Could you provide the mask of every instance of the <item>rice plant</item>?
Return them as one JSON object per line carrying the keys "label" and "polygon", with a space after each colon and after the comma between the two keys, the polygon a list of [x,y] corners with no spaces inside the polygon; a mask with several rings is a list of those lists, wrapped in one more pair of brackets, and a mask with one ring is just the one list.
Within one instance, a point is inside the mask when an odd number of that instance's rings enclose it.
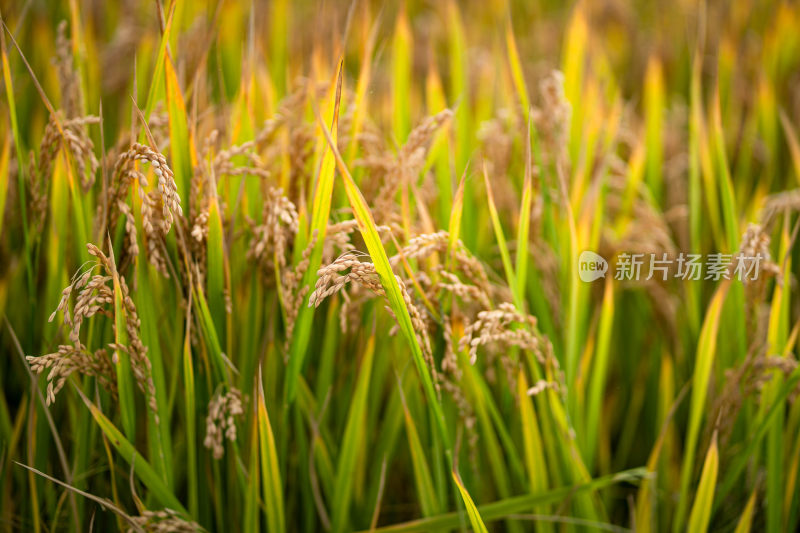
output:
{"label": "rice plant", "polygon": [[800,191],[800,8],[791,2],[625,2],[357,0],[327,2],[0,0],[0,258],[0,531],[538,531],[792,531],[800,528],[800,299],[796,298]]}

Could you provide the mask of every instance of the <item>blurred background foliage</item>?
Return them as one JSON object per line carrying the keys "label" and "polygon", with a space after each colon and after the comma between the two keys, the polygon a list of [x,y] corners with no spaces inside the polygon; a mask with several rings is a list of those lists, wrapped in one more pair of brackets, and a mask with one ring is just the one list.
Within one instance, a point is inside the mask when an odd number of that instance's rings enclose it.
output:
{"label": "blurred background foliage", "polygon": [[[3,100],[0,106],[0,315],[5,316],[0,334],[0,530],[129,527],[110,514],[14,464],[24,463],[137,514],[167,507],[209,529],[351,530],[399,523],[397,530],[476,528],[459,488],[465,487],[489,527],[512,531],[626,527],[661,530],[748,529],[789,532],[799,526],[800,404],[797,400],[797,188],[800,183],[800,9],[792,2],[467,1],[343,2],[240,1],[138,2],[0,0],[5,29]],[[446,394],[437,402],[426,392],[424,371],[410,366],[409,338],[385,334],[396,323],[379,302],[365,305],[349,332],[339,326],[342,298],[325,303],[293,334],[271,272],[247,258],[249,234],[271,187],[279,185],[300,213],[296,240],[289,246],[287,272],[297,267],[313,234],[314,190],[334,168],[315,108],[329,127],[340,57],[344,64],[338,147],[379,223],[390,225],[397,242],[384,241],[390,257],[418,235],[449,229],[487,269],[494,310],[502,300],[533,316],[560,369],[546,368],[514,348],[472,365],[460,349],[458,388],[466,395],[468,409]],[[94,217],[120,146],[144,137],[131,98],[144,111],[174,172],[191,232],[190,187],[210,132],[216,128],[226,147],[252,141],[299,88],[320,86],[304,92],[275,138],[252,149],[263,162],[232,158],[240,166],[264,164],[269,180],[221,179],[210,195],[212,226],[202,254],[183,256],[174,232],[164,237],[172,264],[195,261],[208,269],[207,283],[195,286],[184,274],[171,282],[140,257],[122,267],[143,320],[142,336],[156,362],[160,428],[147,418],[142,397],[129,439],[159,479],[131,478],[130,458],[108,443],[126,415],[87,377],[74,376],[49,410],[36,397],[47,377],[30,378],[22,355],[50,354],[67,335],[57,320],[47,321],[73,275],[89,258],[85,243],[107,246]],[[749,243],[748,235],[766,243],[779,274],[755,288],[719,281],[582,284],[574,267],[579,251],[663,253],[734,253]],[[51,116],[41,94],[61,110],[70,94],[79,94],[78,115],[102,116],[102,126],[86,129],[100,163],[93,187],[82,192],[67,156],[45,176],[19,169],[43,158],[40,144]],[[398,153],[415,126],[447,107],[454,115],[425,146],[424,164],[396,196],[396,213],[376,209],[381,180],[363,161],[368,153],[358,134],[375,133],[389,153]],[[218,461],[202,446],[208,405],[218,388],[242,390],[245,405],[236,446]],[[451,336],[458,337],[476,316],[441,294],[430,303],[416,287],[412,297],[430,316],[435,364],[440,367]],[[343,185],[339,167],[325,224],[350,219],[357,208]],[[99,316],[88,336],[99,348],[113,338],[111,321]],[[208,366],[215,340],[238,372]],[[60,77],[53,59],[68,49],[75,77]],[[533,386],[541,378],[559,388],[530,397],[520,383]],[[116,257],[123,258],[122,224],[108,230]],[[81,402],[80,389],[105,413],[107,426]],[[507,379],[502,355],[513,357],[521,380]],[[207,317],[186,317],[201,297],[208,302]],[[436,276],[434,266],[421,260],[407,268]],[[48,410],[64,443],[55,445]],[[441,405],[446,426],[442,434],[434,405]],[[359,236],[353,246],[376,259]],[[448,470],[457,470],[464,485],[454,484]],[[78,92],[65,87],[64,79],[78,80]]]}

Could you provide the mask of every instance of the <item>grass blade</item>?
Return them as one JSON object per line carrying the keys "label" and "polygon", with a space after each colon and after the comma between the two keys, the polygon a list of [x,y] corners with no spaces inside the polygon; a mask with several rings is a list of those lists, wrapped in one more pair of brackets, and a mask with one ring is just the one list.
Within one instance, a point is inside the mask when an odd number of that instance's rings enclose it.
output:
{"label": "grass blade", "polygon": [[133,445],[113,424],[83,393],[79,388],[75,387],[76,391],[80,396],[90,411],[95,421],[113,446],[128,463],[139,480],[149,489],[152,494],[162,505],[188,517],[189,513],[171,491],[167,488],[162,479],[148,462],[138,453]]}
{"label": "grass blade", "polygon": [[365,422],[367,395],[372,370],[373,358],[375,347],[375,336],[371,335],[368,340],[361,363],[359,373],[350,407],[347,416],[347,421],[336,468],[336,477],[333,495],[332,518],[332,532],[338,532],[345,531],[348,527],[350,513],[349,513],[352,496],[353,472],[357,458],[362,452],[362,446],[366,444],[365,429]]}
{"label": "grass blade", "polygon": [[[430,370],[425,360],[398,282],[392,270],[371,212],[363,196],[353,180],[337,149],[336,144],[328,130],[323,128],[328,144],[335,157],[340,172],[343,178],[348,199],[357,221],[360,233],[367,247],[375,268],[400,328],[412,351],[413,358],[431,408],[434,419],[448,457],[452,456],[450,441],[441,405],[435,390]],[[319,116],[318,121],[323,122]]]}
{"label": "grass blade", "polygon": [[457,485],[466,507],[470,523],[474,532],[483,533],[489,533],[480,515],[480,513],[457,473],[453,470],[452,475],[454,480]]}
{"label": "grass blade", "polygon": [[676,518],[674,524],[674,530],[680,530],[683,526],[689,500],[688,494],[693,472],[695,451],[700,429],[700,425],[705,409],[705,403],[708,387],[708,382],[716,353],[717,335],[722,307],[731,282],[725,281],[718,288],[709,306],[699,339],[692,383],[692,393],[690,405],[688,433],[686,438],[684,458],[681,470],[680,489],[680,498]]}
{"label": "grass blade", "polygon": [[[633,469],[611,475],[596,478],[589,482],[573,486],[554,489],[542,494],[518,496],[475,507],[483,521],[491,521],[501,519],[511,515],[522,513],[534,506],[558,503],[573,495],[589,491],[593,491],[619,483],[638,480],[646,475],[645,469]],[[450,529],[459,528],[459,513],[451,512],[436,517],[417,520],[378,528],[373,531],[379,533],[398,532],[425,532],[440,529]]]}
{"label": "grass blade", "polygon": [[[313,287],[317,270],[320,265],[330,212],[335,173],[335,159],[329,148],[325,148],[323,157],[317,177],[312,208],[312,220],[309,234],[317,239],[311,254],[308,267],[302,281],[302,286]],[[313,309],[303,305],[299,311],[290,345],[289,364],[285,396],[285,401],[291,404],[296,394],[297,382],[307,350],[313,317]],[[343,59],[338,65],[335,88],[330,103],[332,114],[330,133],[333,139],[332,144],[336,143],[342,87]],[[321,127],[327,136],[327,126],[323,123]]]}
{"label": "grass blade", "polygon": [[436,515],[440,512],[439,505],[425,452],[415,425],[411,415],[405,402],[405,398],[402,396],[405,418],[405,426],[413,465],[414,477],[422,511],[424,516],[428,517]]}
{"label": "grass blade", "polygon": [[689,519],[687,530],[690,533],[704,533],[708,529],[713,503],[714,493],[717,477],[719,459],[716,434],[715,433],[706,456],[697,492]]}
{"label": "grass blade", "polygon": [[747,502],[734,532],[735,533],[750,533],[754,513],[757,493],[757,490],[754,490]]}
{"label": "grass blade", "polygon": [[267,530],[271,533],[279,533],[285,531],[284,506],[283,490],[280,471],[278,465],[278,456],[273,432],[266,406],[264,396],[263,379],[259,368],[257,396],[258,442],[259,446],[263,493]]}
{"label": "grass blade", "polygon": [[[510,287],[516,287],[514,271],[511,263],[509,251],[495,204],[491,185],[489,181],[486,165],[483,168],[484,181],[487,193],[487,201],[489,208],[490,216],[501,255],[507,282]],[[519,310],[522,305],[522,301],[518,299],[518,291],[514,291],[515,304]]]}

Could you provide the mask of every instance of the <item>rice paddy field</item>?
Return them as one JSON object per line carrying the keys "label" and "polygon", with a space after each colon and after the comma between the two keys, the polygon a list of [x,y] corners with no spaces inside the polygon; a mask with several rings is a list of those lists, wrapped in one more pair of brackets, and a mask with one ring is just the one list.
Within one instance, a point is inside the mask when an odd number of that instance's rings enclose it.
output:
{"label": "rice paddy field", "polygon": [[800,6],[782,1],[555,1],[196,1],[0,0],[0,531],[526,532],[639,531],[797,531],[800,526],[800,300],[797,295],[800,167]]}

